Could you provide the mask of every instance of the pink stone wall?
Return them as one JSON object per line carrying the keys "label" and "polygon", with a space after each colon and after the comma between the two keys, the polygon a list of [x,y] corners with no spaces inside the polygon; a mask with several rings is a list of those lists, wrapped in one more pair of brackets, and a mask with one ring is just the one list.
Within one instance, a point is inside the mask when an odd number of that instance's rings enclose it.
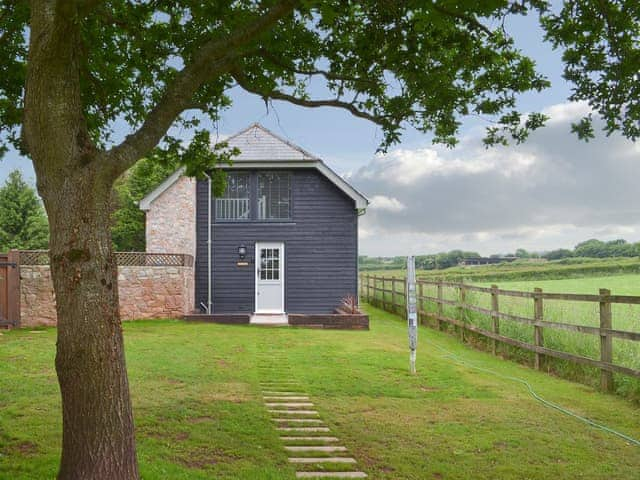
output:
{"label": "pink stone wall", "polygon": [[150,208],[146,213],[146,251],[150,253],[185,253],[195,256],[196,242],[195,208],[196,192],[196,183],[194,179],[182,176],[150,204]]}
{"label": "pink stone wall", "polygon": [[25,265],[20,267],[20,322],[21,326],[55,326],[57,321],[55,305],[55,299],[49,266],[35,265]]}
{"label": "pink stone wall", "polygon": [[[153,266],[119,266],[118,271],[118,280],[121,316],[123,320],[150,318],[180,317],[193,311],[194,295],[193,267]],[[52,284],[49,266],[21,265],[20,270],[21,282],[20,286],[21,304],[21,326],[29,327],[43,325],[52,326],[56,325],[55,297]]]}

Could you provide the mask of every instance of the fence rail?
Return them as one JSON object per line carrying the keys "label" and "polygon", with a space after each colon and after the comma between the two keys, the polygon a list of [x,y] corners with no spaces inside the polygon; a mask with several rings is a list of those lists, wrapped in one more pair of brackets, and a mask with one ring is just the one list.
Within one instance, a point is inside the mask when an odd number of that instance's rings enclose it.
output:
{"label": "fence rail", "polygon": [[[548,356],[600,369],[600,386],[605,391],[613,391],[613,372],[640,379],[640,370],[613,363],[613,338],[640,342],[640,332],[612,329],[612,304],[640,305],[640,296],[611,295],[609,290],[601,289],[598,295],[582,294],[548,293],[537,288],[532,292],[499,289],[496,285],[485,287],[470,285],[461,282],[417,280],[418,311],[421,323],[427,323],[426,319],[433,318],[440,330],[444,324],[449,324],[458,329],[460,337],[464,341],[466,332],[472,332],[490,340],[493,354],[497,354],[497,344],[502,343],[532,352],[534,356],[534,366],[541,370]],[[360,277],[360,294],[365,301],[392,313],[406,315],[404,301],[406,297],[406,279],[363,274]],[[599,327],[544,320],[544,304],[545,300],[591,302],[599,304]],[[600,360],[546,347],[544,343],[544,329],[562,330],[600,337]],[[532,300],[533,317],[526,317],[500,311],[500,297],[517,297]],[[500,334],[500,319],[533,326],[533,337],[530,343]],[[491,309],[468,303],[466,294],[473,291],[491,295]],[[491,330],[467,322],[466,311],[479,313],[491,318]],[[444,298],[444,288],[457,289],[457,299],[453,300]],[[424,295],[424,286],[436,287],[437,296]],[[444,306],[454,307],[456,312],[455,318],[444,314]],[[430,301],[435,307],[434,311],[427,311],[424,305]]]}
{"label": "fence rail", "polygon": [[[189,267],[193,266],[193,256],[186,254],[155,253],[135,252],[115,252],[116,262],[118,266],[182,266]],[[30,251],[20,251],[20,265],[49,265],[50,259],[48,250],[32,250]]]}

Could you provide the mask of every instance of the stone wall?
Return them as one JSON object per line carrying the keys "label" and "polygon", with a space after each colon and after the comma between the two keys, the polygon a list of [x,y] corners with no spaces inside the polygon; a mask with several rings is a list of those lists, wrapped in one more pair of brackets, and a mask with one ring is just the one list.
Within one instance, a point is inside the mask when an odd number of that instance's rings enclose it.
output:
{"label": "stone wall", "polygon": [[146,214],[146,251],[150,253],[185,253],[195,256],[196,235],[195,218],[196,183],[194,179],[182,176],[172,185],[151,203],[150,207]]}
{"label": "stone wall", "polygon": [[[194,299],[193,267],[161,266],[119,266],[118,271],[118,280],[121,316],[123,320],[150,318],[180,317],[192,312]],[[45,325],[50,326],[56,325],[55,299],[49,265],[21,265],[20,270],[20,297],[21,320],[20,325],[28,327]]]}

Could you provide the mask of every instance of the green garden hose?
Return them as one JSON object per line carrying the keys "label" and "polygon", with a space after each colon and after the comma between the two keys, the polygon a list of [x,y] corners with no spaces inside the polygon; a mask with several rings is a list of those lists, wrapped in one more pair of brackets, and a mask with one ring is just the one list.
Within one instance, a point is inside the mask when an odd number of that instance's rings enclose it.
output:
{"label": "green garden hose", "polygon": [[604,425],[598,423],[590,419],[581,416],[557,404],[545,399],[535,392],[531,385],[526,381],[520,378],[506,375],[481,367],[475,365],[462,359],[451,352],[436,344],[432,344],[441,351],[447,354],[442,358],[448,358],[459,364],[469,368],[484,372],[501,378],[519,383],[525,385],[532,397],[546,406],[552,408],[576,419],[586,424],[614,435],[636,446],[640,446],[640,440],[631,437]]}

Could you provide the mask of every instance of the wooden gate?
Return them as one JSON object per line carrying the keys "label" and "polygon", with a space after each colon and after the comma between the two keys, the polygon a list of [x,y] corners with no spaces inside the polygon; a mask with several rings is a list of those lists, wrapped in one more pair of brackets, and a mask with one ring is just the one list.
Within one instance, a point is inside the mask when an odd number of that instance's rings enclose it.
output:
{"label": "wooden gate", "polygon": [[0,326],[19,326],[20,315],[19,296],[19,283],[20,279],[19,270],[19,251],[12,251],[5,254],[0,254]]}

